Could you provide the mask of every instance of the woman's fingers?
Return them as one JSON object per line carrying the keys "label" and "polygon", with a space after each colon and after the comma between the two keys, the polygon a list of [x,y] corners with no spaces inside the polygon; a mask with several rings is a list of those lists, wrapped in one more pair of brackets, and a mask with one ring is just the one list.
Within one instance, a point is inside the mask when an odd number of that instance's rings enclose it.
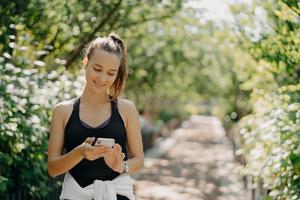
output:
{"label": "woman's fingers", "polygon": [[94,155],[99,154],[104,154],[109,152],[110,150],[110,148],[108,146],[104,145],[99,145],[95,146],[90,146],[89,148],[89,152],[92,154],[96,154]]}
{"label": "woman's fingers", "polygon": [[85,141],[85,143],[87,143],[91,145],[94,141],[95,139],[95,137],[87,137]]}
{"label": "woman's fingers", "polygon": [[90,137],[86,139],[84,143],[85,148],[85,157],[90,160],[94,160],[101,157],[107,156],[117,160],[122,160],[125,158],[125,154],[123,153],[122,152],[122,147],[118,144],[114,144],[112,148],[108,147],[107,145],[101,144],[97,144],[94,146],[91,145],[95,139],[94,137]]}
{"label": "woman's fingers", "polygon": [[121,152],[122,150],[122,148],[119,144],[115,143],[112,148],[114,148],[112,149],[118,152]]}
{"label": "woman's fingers", "polygon": [[86,139],[83,144],[84,146],[84,150],[87,151],[91,151],[92,150],[92,146],[91,145],[95,139],[94,137],[90,137],[86,138]]}

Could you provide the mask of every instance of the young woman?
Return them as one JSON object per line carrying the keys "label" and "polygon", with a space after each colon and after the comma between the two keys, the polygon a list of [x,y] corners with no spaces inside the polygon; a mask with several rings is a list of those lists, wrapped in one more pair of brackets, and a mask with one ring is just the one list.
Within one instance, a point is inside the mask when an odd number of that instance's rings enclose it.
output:
{"label": "young woman", "polygon": [[[102,199],[134,199],[133,190],[133,181],[129,175],[142,169],[144,162],[144,158],[141,135],[141,130],[137,111],[135,106],[131,101],[118,97],[124,89],[127,74],[126,65],[126,49],[121,39],[113,33],[106,37],[98,38],[91,42],[87,50],[83,63],[85,67],[86,84],[82,95],[78,98],[60,103],[55,106],[51,122],[51,127],[48,151],[48,171],[50,175],[54,177],[65,173],[65,177],[60,198],[61,199],[77,200]],[[111,138],[115,140],[115,144],[111,148],[104,144],[95,143],[98,138]]]}

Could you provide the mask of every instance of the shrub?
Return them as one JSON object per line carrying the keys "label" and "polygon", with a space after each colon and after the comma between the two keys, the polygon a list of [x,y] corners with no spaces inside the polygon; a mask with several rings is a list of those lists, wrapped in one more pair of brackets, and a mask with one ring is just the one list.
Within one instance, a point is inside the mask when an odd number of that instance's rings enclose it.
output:
{"label": "shrub", "polygon": [[3,198],[9,193],[14,193],[19,190],[22,189],[30,199],[43,199],[48,193],[51,188],[48,188],[48,184],[47,161],[46,163],[49,129],[49,123],[52,107],[59,101],[76,96],[80,90],[82,80],[77,80],[68,73],[59,74],[54,71],[48,74],[40,74],[37,69],[22,69],[15,66],[7,59],[0,57],[0,69],[2,73],[0,77],[0,167],[0,197]]}
{"label": "shrub", "polygon": [[245,157],[247,162],[245,170],[246,174],[253,176],[256,180],[256,184],[262,179],[265,187],[271,191],[269,195],[275,199],[300,199],[300,112],[300,84],[296,85],[284,86],[272,94],[262,90],[257,90],[252,94],[253,108],[253,114],[243,118],[241,122],[242,128],[240,132],[243,138],[243,145],[241,152]]}

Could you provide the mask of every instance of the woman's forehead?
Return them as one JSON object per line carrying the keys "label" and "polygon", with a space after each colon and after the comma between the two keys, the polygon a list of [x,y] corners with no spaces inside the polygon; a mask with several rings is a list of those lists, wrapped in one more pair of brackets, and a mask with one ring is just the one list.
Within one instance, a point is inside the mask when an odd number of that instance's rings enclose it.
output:
{"label": "woman's forehead", "polygon": [[92,56],[91,57],[91,63],[93,63],[104,68],[113,68],[117,69],[118,68],[120,64],[120,60],[119,56],[113,53],[107,52],[103,50],[99,49],[95,49]]}

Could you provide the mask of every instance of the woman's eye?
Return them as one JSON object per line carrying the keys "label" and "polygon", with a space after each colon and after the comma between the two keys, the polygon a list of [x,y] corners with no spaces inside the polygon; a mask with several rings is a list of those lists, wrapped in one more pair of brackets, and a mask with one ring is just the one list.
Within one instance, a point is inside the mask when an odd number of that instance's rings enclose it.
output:
{"label": "woman's eye", "polygon": [[100,69],[94,68],[94,70],[98,72],[103,71]]}
{"label": "woman's eye", "polygon": [[116,74],[109,74],[107,75],[113,76]]}

